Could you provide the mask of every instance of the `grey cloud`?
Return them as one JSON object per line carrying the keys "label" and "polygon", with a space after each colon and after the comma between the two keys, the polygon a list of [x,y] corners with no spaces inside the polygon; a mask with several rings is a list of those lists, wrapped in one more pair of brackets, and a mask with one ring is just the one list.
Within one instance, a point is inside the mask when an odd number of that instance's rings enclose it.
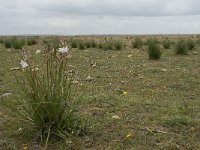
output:
{"label": "grey cloud", "polygon": [[143,34],[147,33],[150,34],[173,33],[200,33],[200,9],[198,8],[200,5],[200,0],[0,0],[0,34],[54,34],[61,33],[65,31],[69,34],[135,34]]}

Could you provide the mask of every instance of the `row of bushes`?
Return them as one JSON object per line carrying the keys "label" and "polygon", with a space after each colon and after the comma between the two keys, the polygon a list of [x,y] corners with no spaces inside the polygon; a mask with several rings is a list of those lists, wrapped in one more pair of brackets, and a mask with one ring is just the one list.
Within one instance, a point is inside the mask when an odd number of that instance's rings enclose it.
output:
{"label": "row of bushes", "polygon": [[77,48],[81,50],[91,48],[97,48],[105,50],[105,51],[110,50],[121,50],[123,45],[121,41],[117,41],[113,42],[115,41],[98,42],[98,43],[94,41],[85,41],[87,42],[81,41],[75,41],[75,40],[71,42],[71,47],[73,48]]}
{"label": "row of bushes", "polygon": [[[190,39],[186,41],[186,40],[181,39],[179,40],[175,43],[174,49],[176,54],[179,55],[187,55],[188,51],[194,49],[195,47],[195,46],[194,42]],[[148,49],[149,59],[157,60],[160,59],[161,55],[161,52],[160,47],[158,43],[155,39],[152,39],[148,41]],[[170,41],[168,40],[166,40],[163,45],[166,49],[170,47]]]}
{"label": "row of bushes", "polygon": [[29,46],[30,46],[34,45],[38,43],[37,40],[33,39],[26,39],[28,40],[24,39],[11,38],[7,38],[7,39],[2,40],[4,39],[2,39],[1,38],[0,43],[3,43],[6,49],[7,48],[22,49],[23,46],[27,44]]}

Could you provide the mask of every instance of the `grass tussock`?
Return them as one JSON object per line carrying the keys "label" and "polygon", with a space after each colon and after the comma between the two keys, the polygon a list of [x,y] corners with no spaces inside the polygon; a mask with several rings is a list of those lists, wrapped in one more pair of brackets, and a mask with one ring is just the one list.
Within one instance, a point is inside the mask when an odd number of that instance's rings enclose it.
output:
{"label": "grass tussock", "polygon": [[23,69],[21,83],[21,88],[23,92],[21,95],[21,100],[17,101],[18,107],[17,111],[25,122],[30,126],[44,138],[48,141],[49,138],[54,137],[64,138],[69,135],[80,135],[84,132],[84,128],[83,124],[79,118],[75,114],[74,109],[71,105],[70,97],[72,82],[71,77],[67,72],[68,53],[68,49],[64,48],[60,49],[54,49],[52,46],[51,49],[46,51],[44,65],[43,70],[35,70],[31,64],[24,56],[21,64]]}
{"label": "grass tussock", "polygon": [[161,57],[161,52],[160,47],[155,39],[150,39],[148,42],[148,51],[149,59],[152,60],[159,60]]}
{"label": "grass tussock", "polygon": [[141,38],[136,38],[132,43],[132,47],[134,48],[138,48],[139,49],[143,46],[143,42]]}
{"label": "grass tussock", "polygon": [[188,53],[188,49],[186,41],[182,39],[181,39],[177,41],[175,45],[175,53],[178,55],[187,55]]}

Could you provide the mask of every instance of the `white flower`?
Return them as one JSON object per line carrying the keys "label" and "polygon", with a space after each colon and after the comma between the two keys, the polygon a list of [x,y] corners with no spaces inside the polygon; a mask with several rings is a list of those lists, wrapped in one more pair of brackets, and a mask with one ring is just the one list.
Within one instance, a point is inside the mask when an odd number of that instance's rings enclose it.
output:
{"label": "white flower", "polygon": [[41,50],[38,50],[34,53],[37,55],[41,53]]}
{"label": "white flower", "polygon": [[22,59],[20,63],[22,68],[23,69],[24,69],[29,66],[27,62],[23,60]]}
{"label": "white flower", "polygon": [[69,49],[70,48],[66,47],[64,48],[60,48],[59,47],[58,52],[63,53],[68,53]]}

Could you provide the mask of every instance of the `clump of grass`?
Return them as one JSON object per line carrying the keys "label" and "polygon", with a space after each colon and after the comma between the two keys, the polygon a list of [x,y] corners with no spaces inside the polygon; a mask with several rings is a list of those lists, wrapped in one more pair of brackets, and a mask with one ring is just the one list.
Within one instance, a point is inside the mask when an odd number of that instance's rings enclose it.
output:
{"label": "clump of grass", "polygon": [[113,47],[111,42],[105,42],[103,45],[103,50],[107,51],[108,50],[113,50]]}
{"label": "clump of grass", "polygon": [[79,50],[81,50],[85,49],[85,47],[84,42],[80,41],[79,44]]}
{"label": "clump of grass", "polygon": [[35,39],[28,39],[27,42],[28,47],[29,46],[36,45],[37,44],[37,40]]}
{"label": "clump of grass", "polygon": [[19,40],[18,39],[14,39],[12,42],[12,47],[15,49],[22,49],[25,44],[25,41],[23,39]]}
{"label": "clump of grass", "polygon": [[164,41],[163,39],[163,46],[165,49],[169,49],[171,44],[171,43],[169,39],[165,39]]}
{"label": "clump of grass", "polygon": [[6,39],[4,42],[5,49],[6,48],[11,48],[12,47],[12,43],[11,39]]}
{"label": "clump of grass", "polygon": [[97,46],[96,42],[93,40],[91,42],[91,48],[96,48]]}
{"label": "clump of grass", "polygon": [[85,46],[86,48],[90,48],[91,46],[91,44],[88,40],[86,43],[85,41]]}
{"label": "clump of grass", "polygon": [[150,39],[148,42],[148,51],[149,59],[152,60],[159,60],[161,57],[161,51],[159,46],[156,40],[154,39]]}
{"label": "clump of grass", "polygon": [[193,40],[192,39],[188,39],[187,42],[188,51],[189,50],[193,50],[195,48],[195,44]]}
{"label": "clump of grass", "polygon": [[139,49],[143,46],[143,42],[141,38],[136,38],[132,43],[132,47],[134,48],[138,48]]}
{"label": "clump of grass", "polygon": [[0,42],[1,44],[5,42],[4,41],[3,39],[0,39]]}
{"label": "clump of grass", "polygon": [[122,48],[122,42],[118,41],[114,43],[115,50],[121,50]]}
{"label": "clump of grass", "polygon": [[27,63],[26,57],[23,57],[24,60],[22,62],[23,74],[22,82],[18,82],[20,83],[23,94],[21,94],[22,99],[16,102],[19,105],[17,111],[25,122],[37,133],[40,133],[41,138],[46,138],[46,143],[52,137],[66,138],[66,136],[71,135],[81,135],[85,130],[83,123],[80,118],[76,116],[74,109],[71,104],[70,97],[72,83],[71,76],[67,73],[68,69],[67,65],[68,59],[68,49],[63,48],[63,49],[56,50],[52,47],[50,47],[50,50],[47,50],[45,56],[45,63],[43,67],[44,70],[39,71],[35,70],[33,66],[29,63]]}
{"label": "clump of grass", "polygon": [[71,44],[72,49],[73,48],[77,48],[77,43],[74,39]]}
{"label": "clump of grass", "polygon": [[186,41],[185,42],[182,38],[181,40],[178,40],[175,46],[175,53],[178,55],[187,55],[188,53],[188,49]]}
{"label": "clump of grass", "polygon": [[98,43],[98,48],[101,49],[103,48],[103,44],[102,43]]}

